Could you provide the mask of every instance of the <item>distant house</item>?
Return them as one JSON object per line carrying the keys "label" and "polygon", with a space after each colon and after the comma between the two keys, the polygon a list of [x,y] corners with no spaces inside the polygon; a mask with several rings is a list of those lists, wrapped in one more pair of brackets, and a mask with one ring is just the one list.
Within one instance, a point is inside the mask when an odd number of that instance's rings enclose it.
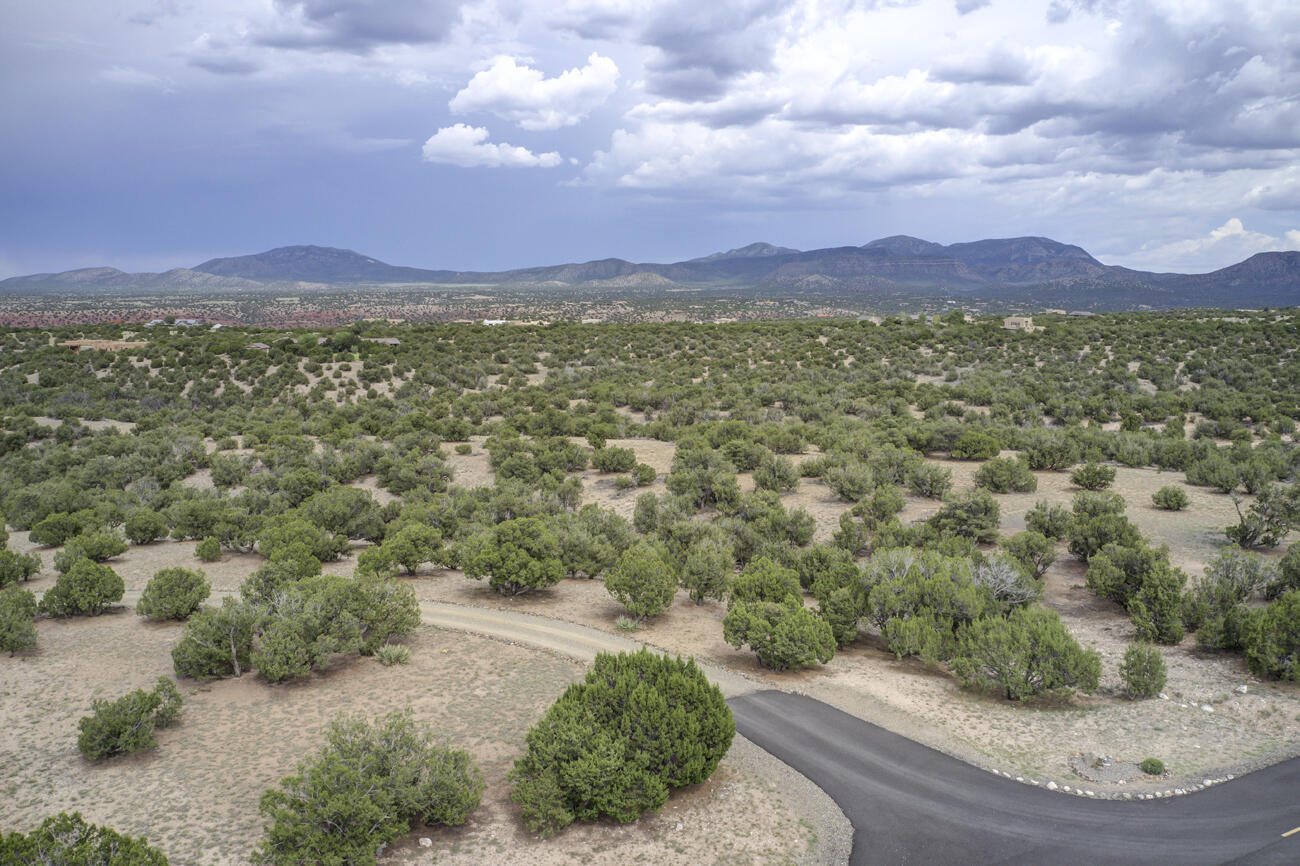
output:
{"label": "distant house", "polygon": [[1035,330],[1031,317],[1025,316],[1010,316],[1004,318],[1002,327],[1007,330],[1031,332]]}
{"label": "distant house", "polygon": [[393,346],[397,346],[401,344],[401,342],[398,338],[388,337],[381,337],[377,338],[364,338],[368,341],[384,345]]}
{"label": "distant house", "polygon": [[502,319],[483,319],[482,324],[486,326],[498,326],[506,324],[506,320]]}
{"label": "distant house", "polygon": [[255,342],[248,345],[247,348],[252,350],[269,351],[270,346],[262,342]]}

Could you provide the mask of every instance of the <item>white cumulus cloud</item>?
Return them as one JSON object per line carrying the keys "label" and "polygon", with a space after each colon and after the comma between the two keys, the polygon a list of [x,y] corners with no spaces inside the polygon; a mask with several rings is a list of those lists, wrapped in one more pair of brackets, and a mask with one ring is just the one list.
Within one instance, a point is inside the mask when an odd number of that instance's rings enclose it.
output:
{"label": "white cumulus cloud", "polygon": [[497,57],[488,68],[479,72],[449,102],[451,110],[458,113],[486,111],[529,130],[551,130],[578,123],[603,103],[616,89],[619,72],[614,60],[593,52],[583,67],[570,69],[553,78],[546,78],[540,70],[518,63],[514,57]]}
{"label": "white cumulus cloud", "polygon": [[1300,248],[1300,230],[1288,230],[1280,238],[1247,229],[1240,218],[1233,217],[1204,236],[1160,243],[1147,244],[1125,261],[1125,265],[1161,270],[1175,262],[1179,271],[1197,272],[1213,270],[1243,259],[1260,252],[1288,250]]}
{"label": "white cumulus cloud", "polygon": [[538,167],[547,168],[559,166],[564,160],[557,152],[535,153],[524,147],[490,142],[488,129],[458,123],[450,127],[441,128],[423,144],[424,161],[455,165],[463,167]]}

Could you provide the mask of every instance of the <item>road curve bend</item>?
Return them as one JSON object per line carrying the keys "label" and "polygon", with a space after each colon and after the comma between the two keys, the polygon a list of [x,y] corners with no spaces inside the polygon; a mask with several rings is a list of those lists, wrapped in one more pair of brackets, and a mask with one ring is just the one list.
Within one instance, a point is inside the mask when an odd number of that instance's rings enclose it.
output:
{"label": "road curve bend", "polygon": [[1300,825],[1300,759],[1293,759],[1187,796],[1147,801],[1093,800],[1018,783],[982,770],[807,697],[767,689],[729,699],[739,732],[822,788],[838,804],[855,828],[850,864],[1058,864],[1300,864],[1300,831],[1284,836]]}

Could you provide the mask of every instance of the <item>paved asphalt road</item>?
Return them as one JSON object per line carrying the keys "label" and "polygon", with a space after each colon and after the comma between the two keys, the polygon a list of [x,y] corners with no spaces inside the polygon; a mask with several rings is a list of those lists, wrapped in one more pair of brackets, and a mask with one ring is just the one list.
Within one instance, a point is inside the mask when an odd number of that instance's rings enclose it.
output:
{"label": "paved asphalt road", "polygon": [[1186,796],[1147,801],[1095,800],[1046,790],[996,776],[811,699],[778,691],[760,691],[729,700],[740,733],[817,784],[838,803],[855,828],[850,866],[873,864],[1159,864],[1300,864],[1300,831],[1286,838],[1282,834],[1300,826],[1300,758]]}

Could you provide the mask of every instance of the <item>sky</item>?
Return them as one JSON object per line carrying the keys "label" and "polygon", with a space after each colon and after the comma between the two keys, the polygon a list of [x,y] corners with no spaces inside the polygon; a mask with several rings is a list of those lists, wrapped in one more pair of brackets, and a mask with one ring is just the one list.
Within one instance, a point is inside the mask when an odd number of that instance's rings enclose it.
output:
{"label": "sky", "polygon": [[1275,0],[459,0],[10,0],[0,16],[0,277],[97,265],[156,271],[295,243],[345,247],[402,266],[491,270],[611,257],[672,262],[761,241],[803,249],[859,244],[900,233],[943,243],[1034,234],[1082,246],[1104,262],[1157,271],[1204,272],[1267,250],[1300,249],[1300,2]]}

